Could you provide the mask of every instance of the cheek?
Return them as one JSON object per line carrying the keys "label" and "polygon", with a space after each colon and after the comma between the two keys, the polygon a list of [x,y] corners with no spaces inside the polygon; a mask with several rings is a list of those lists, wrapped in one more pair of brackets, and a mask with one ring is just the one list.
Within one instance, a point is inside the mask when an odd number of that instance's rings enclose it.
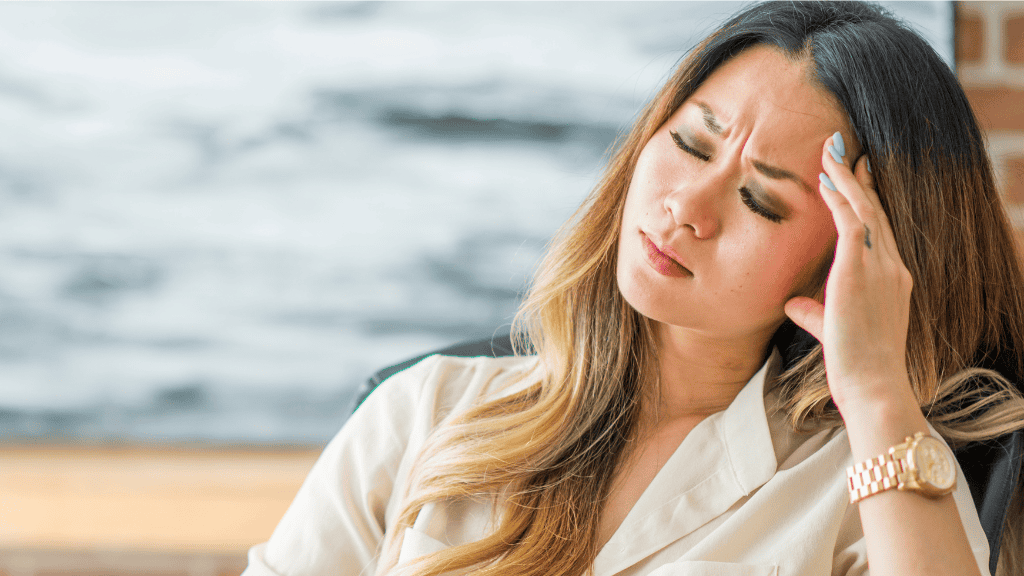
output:
{"label": "cheek", "polygon": [[622,225],[624,226],[634,221],[645,203],[644,199],[646,184],[646,176],[642,168],[642,157],[640,162],[637,166],[631,178],[626,194],[626,198],[623,206],[622,219]]}
{"label": "cheek", "polygon": [[798,295],[805,295],[809,291],[817,290],[824,279],[823,274],[827,275],[827,270],[822,271],[822,267],[827,265],[827,261],[838,238],[830,217],[827,224],[795,241],[787,246],[787,254],[780,255],[781,259],[788,263],[785,273],[789,281],[784,288],[788,289],[787,298]]}
{"label": "cheek", "polygon": [[782,305],[790,298],[803,292],[819,271],[822,261],[835,241],[835,232],[830,220],[794,236],[764,240],[762,246],[767,248],[751,251],[756,257],[748,260],[748,269],[751,281],[760,286],[757,298],[762,299],[765,306],[772,308]]}
{"label": "cheek", "polygon": [[628,189],[626,205],[627,209],[632,205],[634,214],[649,212],[671,187],[673,183],[678,182],[686,177],[678,160],[680,151],[673,146],[668,147],[662,143],[668,138],[659,133],[655,135],[642,150],[637,160]]}

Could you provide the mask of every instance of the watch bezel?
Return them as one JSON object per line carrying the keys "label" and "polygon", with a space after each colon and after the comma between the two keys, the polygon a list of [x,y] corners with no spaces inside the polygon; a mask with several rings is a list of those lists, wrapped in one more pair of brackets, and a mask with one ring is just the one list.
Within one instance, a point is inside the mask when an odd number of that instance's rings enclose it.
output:
{"label": "watch bezel", "polygon": [[[914,439],[907,451],[908,467],[912,470],[921,489],[933,496],[939,496],[950,493],[956,486],[956,470],[955,457],[952,452],[943,442],[931,436],[922,436]],[[934,449],[935,454],[940,454],[945,460],[951,471],[951,479],[948,484],[938,482],[939,479],[928,473],[929,469],[922,466],[923,462],[922,453],[927,448]]]}

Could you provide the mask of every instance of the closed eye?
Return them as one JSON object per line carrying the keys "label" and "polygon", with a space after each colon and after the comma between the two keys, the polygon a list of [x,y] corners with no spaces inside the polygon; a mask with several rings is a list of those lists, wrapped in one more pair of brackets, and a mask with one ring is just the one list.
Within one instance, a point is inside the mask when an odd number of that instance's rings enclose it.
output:
{"label": "closed eye", "polygon": [[[747,208],[756,214],[776,223],[780,222],[783,218],[756,201],[754,197],[746,187],[741,187],[739,190],[741,200]],[[688,154],[702,161],[706,161],[710,160],[710,156],[694,149],[685,142],[678,133],[674,131],[669,132],[676,146]]]}
{"label": "closed eye", "polygon": [[745,187],[740,187],[740,193],[741,199],[746,206],[753,212],[773,222],[777,223],[781,221],[782,217],[776,214],[763,206],[754,199],[749,190]]}
{"label": "closed eye", "polygon": [[703,161],[708,161],[711,157],[694,149],[685,142],[678,133],[674,131],[670,131],[670,135],[677,146],[678,147],[685,152]]}

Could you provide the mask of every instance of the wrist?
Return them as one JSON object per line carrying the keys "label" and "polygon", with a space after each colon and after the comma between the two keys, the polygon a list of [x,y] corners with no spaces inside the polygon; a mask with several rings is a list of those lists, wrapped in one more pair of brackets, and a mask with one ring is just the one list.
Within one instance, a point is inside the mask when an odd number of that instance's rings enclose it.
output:
{"label": "wrist", "polygon": [[885,452],[890,447],[903,441],[906,437],[918,432],[928,432],[927,422],[907,381],[902,383],[890,381],[887,392],[883,394],[861,395],[845,398],[842,404],[836,402],[847,429],[854,459],[858,461],[876,456]]}
{"label": "wrist", "polygon": [[905,370],[892,370],[882,374],[859,374],[847,376],[840,379],[828,379],[833,401],[846,419],[847,415],[873,417],[881,415],[895,407],[917,406],[917,400],[910,383],[909,376]]}
{"label": "wrist", "polygon": [[889,448],[887,453],[854,464],[847,471],[851,503],[857,503],[867,497],[893,489],[916,492],[928,497],[935,498],[948,494],[955,488],[957,475],[955,457],[943,441],[925,432],[917,432],[900,443]]}

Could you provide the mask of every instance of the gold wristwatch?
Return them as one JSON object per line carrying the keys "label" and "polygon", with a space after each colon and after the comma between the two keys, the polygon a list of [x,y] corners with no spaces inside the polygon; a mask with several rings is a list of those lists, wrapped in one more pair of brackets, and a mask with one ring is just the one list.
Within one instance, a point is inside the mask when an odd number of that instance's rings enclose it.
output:
{"label": "gold wristwatch", "polygon": [[918,431],[913,437],[907,437],[903,443],[890,447],[886,453],[849,467],[847,471],[851,503],[856,503],[867,497],[893,488],[918,492],[930,497],[938,497],[952,492],[956,485],[956,465],[954,455],[942,441]]}

